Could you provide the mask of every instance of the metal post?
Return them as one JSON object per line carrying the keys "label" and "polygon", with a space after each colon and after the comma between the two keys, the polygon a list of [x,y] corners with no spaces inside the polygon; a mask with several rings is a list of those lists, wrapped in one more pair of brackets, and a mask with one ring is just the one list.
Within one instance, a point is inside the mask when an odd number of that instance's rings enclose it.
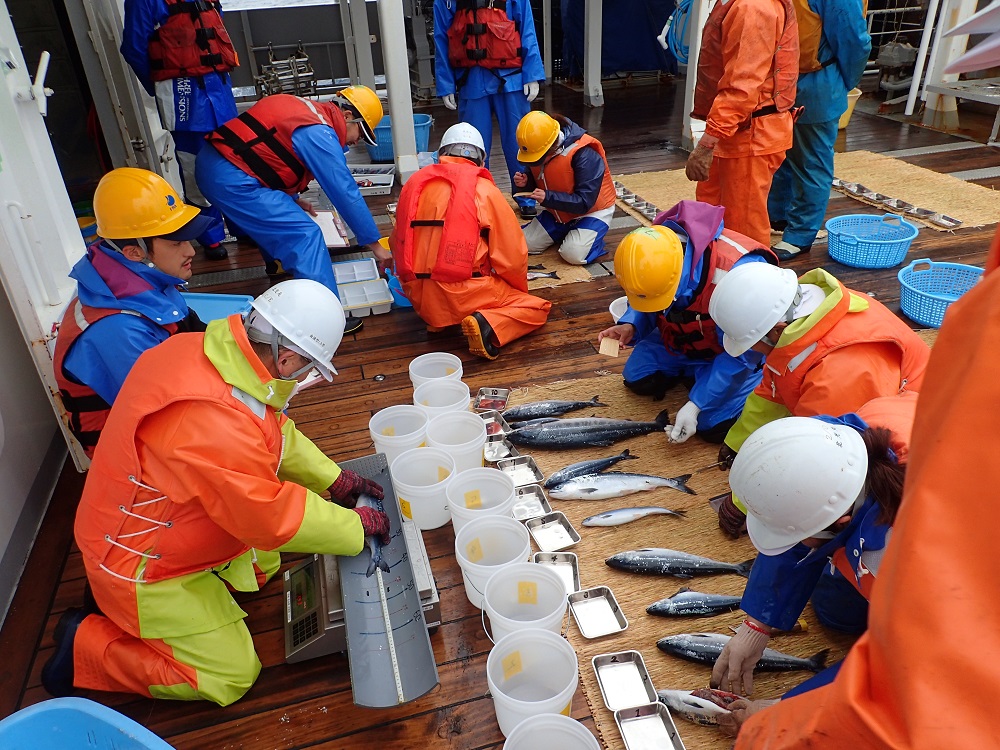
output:
{"label": "metal post", "polygon": [[[365,0],[348,0],[349,8],[354,38],[353,53],[356,58],[358,82],[375,90],[375,77],[373,61],[371,50],[372,42],[369,27],[367,12],[367,5]],[[383,36],[384,39],[391,38]],[[400,40],[406,38],[401,36]]]}
{"label": "metal post", "polygon": [[542,6],[543,10],[543,41],[544,57],[543,62],[546,81],[551,81],[553,74],[553,62],[554,56],[552,46],[552,22],[551,18],[552,10],[552,0],[543,0]]}
{"label": "metal post", "polygon": [[396,166],[402,184],[418,169],[407,56],[405,44],[401,43],[405,36],[402,0],[381,0],[377,3],[379,22],[383,40],[399,40],[400,43],[383,44],[382,50],[392,125],[392,135]]}
{"label": "metal post", "polygon": [[692,128],[692,119],[690,114],[693,108],[694,93],[697,79],[697,70],[703,30],[708,17],[710,0],[694,0],[689,11],[688,31],[689,35],[688,43],[689,49],[685,84],[684,107],[682,123],[682,147],[691,151],[694,147],[694,136]]}
{"label": "metal post", "polygon": [[910,87],[904,112],[908,116],[913,114],[914,109],[925,65],[929,43],[934,30],[934,21],[939,5],[939,0],[930,0],[926,15]]}
{"label": "metal post", "polygon": [[601,84],[603,15],[603,0],[586,0],[585,7],[584,54],[584,81],[585,103],[592,107],[600,107],[604,105],[603,89]]}
{"label": "metal post", "polygon": [[[972,16],[976,12],[977,0],[947,0],[942,7],[938,24],[938,36],[931,54],[932,61],[926,77],[929,83],[953,82],[958,80],[958,74],[943,74],[944,68],[967,50],[968,35],[960,35],[943,39],[942,34]],[[956,97],[935,93],[927,92],[923,120],[923,124],[942,129],[955,129],[959,126]]]}

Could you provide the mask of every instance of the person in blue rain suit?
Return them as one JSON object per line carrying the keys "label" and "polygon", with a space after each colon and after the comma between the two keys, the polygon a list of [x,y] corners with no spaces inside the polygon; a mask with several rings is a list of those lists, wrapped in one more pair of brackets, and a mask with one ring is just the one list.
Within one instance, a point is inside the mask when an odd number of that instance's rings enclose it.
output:
{"label": "person in blue rain suit", "polygon": [[800,69],[795,106],[804,108],[793,126],[793,144],[774,176],[768,196],[768,213],[772,228],[783,232],[782,239],[772,247],[780,260],[784,261],[810,250],[818,231],[822,228],[834,173],[834,144],[838,134],[839,120],[847,108],[847,93],[860,82],[871,48],[865,15],[866,0],[795,0],[800,42]]}
{"label": "person in blue rain suit", "polygon": [[125,0],[121,53],[148,94],[155,98],[162,125],[172,135],[186,201],[202,209],[202,214],[213,219],[204,233],[197,238],[209,260],[223,260],[228,254],[222,243],[226,233],[221,211],[207,200],[198,187],[194,176],[196,156],[203,146],[205,135],[238,114],[228,70],[238,66],[237,55],[221,19],[221,5],[217,0],[197,2],[182,0]]}
{"label": "person in blue rain suit", "polygon": [[636,393],[662,399],[667,390],[683,381],[692,382],[687,402],[679,410],[667,435],[672,442],[684,442],[697,432],[706,442],[721,442],[742,411],[746,399],[761,380],[761,358],[752,352],[734,358],[725,352],[722,343],[723,334],[708,315],[709,302],[718,282],[733,268],[750,262],[773,262],[773,253],[764,245],[723,227],[724,208],[686,199],[659,216],[653,226],[633,230],[621,241],[614,258],[615,274],[628,297],[629,307],[621,319],[613,326],[599,333],[598,341],[611,337],[624,345],[637,341],[623,371],[625,386]]}
{"label": "person in blue rain suit", "polygon": [[[314,177],[356,237],[358,243],[373,252],[382,265],[392,256],[378,242],[380,234],[346,162],[344,149],[362,140],[375,145],[374,129],[382,117],[382,105],[375,92],[365,86],[352,86],[339,91],[336,102],[314,101],[286,94],[271,95],[260,100],[247,111],[208,134],[209,147],[202,150],[196,162],[196,177],[203,192],[256,241],[268,266],[279,262],[292,277],[313,279],[338,294],[330,256],[320,228],[309,215],[315,211],[309,203],[298,198]],[[361,319],[348,316],[347,334],[361,329]]]}
{"label": "person in blue rain suit", "polygon": [[[499,127],[501,144],[514,193],[519,191],[513,184],[514,175],[524,170],[518,161],[517,126],[539,92],[539,82],[544,81],[545,74],[529,0],[434,0],[435,75],[436,91],[447,108],[458,111],[459,121],[470,123],[480,132],[487,149],[486,165],[489,169],[489,152],[492,141],[492,119],[495,114]],[[530,218],[536,215],[535,201],[525,197],[516,197],[523,218]]]}

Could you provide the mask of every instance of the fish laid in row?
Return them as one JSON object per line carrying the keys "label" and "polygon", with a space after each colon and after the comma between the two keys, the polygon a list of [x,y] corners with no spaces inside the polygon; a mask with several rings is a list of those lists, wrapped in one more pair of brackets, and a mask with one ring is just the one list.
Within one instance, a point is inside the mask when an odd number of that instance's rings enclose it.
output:
{"label": "fish laid in row", "polygon": [[561,483],[578,476],[600,473],[608,469],[621,461],[638,459],[638,456],[632,455],[629,449],[625,449],[620,454],[604,458],[592,459],[573,463],[555,472],[544,482],[543,487],[549,489]]}
{"label": "fish laid in row", "polygon": [[655,422],[642,422],[629,420],[601,419],[596,418],[560,420],[514,430],[508,434],[508,439],[516,445],[535,448],[550,449],[567,449],[591,446],[609,446],[618,441],[656,432],[662,432],[669,422],[668,412],[664,410],[656,418]]}
{"label": "fish laid in row", "polygon": [[546,272],[540,271],[529,271],[527,274],[527,280],[531,281],[544,278],[557,279],[558,281],[559,277],[557,271]]}
{"label": "fish laid in row", "polygon": [[662,599],[647,607],[646,612],[651,615],[671,617],[698,616],[710,616],[734,611],[740,607],[742,596],[737,596],[716,594],[693,591],[689,587],[684,587],[671,597]]}
{"label": "fish laid in row", "polygon": [[587,517],[581,522],[584,527],[605,527],[618,526],[651,516],[660,515],[668,515],[682,517],[686,516],[686,511],[679,511],[657,506],[644,506],[640,507],[614,509],[603,513]]}
{"label": "fish laid in row", "polygon": [[[713,666],[732,636],[709,633],[689,633],[668,636],[657,641],[657,647],[664,652],[695,662]],[[825,649],[808,658],[797,657],[766,647],[762,656],[755,666],[757,671],[798,671],[803,670],[818,672],[825,668],[829,649]]]}
{"label": "fish laid in row", "polygon": [[[383,546],[378,535],[366,535],[364,539],[365,544],[370,552],[370,562],[366,572],[366,577],[371,577],[375,572],[377,568],[387,573],[391,572],[390,566],[384,559],[382,555],[382,550]],[[382,502],[376,498],[362,493],[357,500],[356,507],[370,507],[384,513]]]}
{"label": "fish laid in row", "polygon": [[594,407],[603,407],[607,404],[600,403],[598,395],[593,397],[590,401],[548,400],[528,403],[512,407],[503,412],[503,416],[509,422],[513,420],[517,421],[534,419],[544,417],[556,417],[569,412]]}
{"label": "fish laid in row", "polygon": [[617,472],[606,472],[575,477],[550,488],[549,493],[551,498],[567,500],[602,500],[665,487],[693,495],[698,494],[686,486],[686,480],[690,478],[690,474],[667,478],[652,475]]}
{"label": "fish laid in row", "polygon": [[712,559],[674,550],[662,548],[644,548],[618,553],[605,560],[608,566],[622,571],[656,575],[670,575],[681,578],[688,578],[700,575],[709,575],[731,573],[748,578],[754,560],[748,560],[738,564],[721,562]]}
{"label": "fish laid in row", "polygon": [[692,691],[682,690],[657,690],[658,700],[666,705],[672,714],[697,724],[707,726],[718,726],[720,716],[730,713],[728,706],[742,697],[733,693],[709,688],[700,688]]}

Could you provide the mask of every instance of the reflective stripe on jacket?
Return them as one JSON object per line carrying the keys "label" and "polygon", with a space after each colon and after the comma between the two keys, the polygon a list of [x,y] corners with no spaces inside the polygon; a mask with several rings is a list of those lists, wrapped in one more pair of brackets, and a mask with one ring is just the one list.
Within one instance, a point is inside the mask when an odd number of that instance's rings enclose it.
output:
{"label": "reflective stripe on jacket", "polygon": [[600,190],[594,204],[583,214],[572,215],[565,212],[548,209],[560,223],[566,223],[585,214],[611,207],[615,204],[616,193],[603,146],[599,141],[588,134],[584,132],[578,139],[561,149],[542,164],[528,166],[536,184],[544,190],[565,193],[574,193],[575,177],[572,164],[573,155],[579,148],[590,147],[599,154],[604,164],[604,173]]}
{"label": "reflective stripe on jacket", "polygon": [[160,81],[183,77],[197,77],[212,72],[225,73],[238,66],[238,57],[219,12],[220,3],[210,0],[165,0],[170,16],[153,34],[149,41],[148,49],[151,81]]}

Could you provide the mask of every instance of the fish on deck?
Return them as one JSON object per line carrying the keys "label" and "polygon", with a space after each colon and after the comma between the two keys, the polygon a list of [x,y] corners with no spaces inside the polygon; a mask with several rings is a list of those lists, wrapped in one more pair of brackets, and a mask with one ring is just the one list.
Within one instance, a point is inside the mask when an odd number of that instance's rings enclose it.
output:
{"label": "fish on deck", "polygon": [[637,521],[647,517],[659,515],[668,515],[682,518],[686,516],[686,511],[678,511],[658,506],[641,506],[629,508],[618,508],[588,517],[581,522],[584,527],[613,527]]}
{"label": "fish on deck", "polygon": [[742,597],[738,596],[717,594],[694,591],[687,587],[683,587],[673,596],[659,600],[647,607],[646,612],[651,615],[671,617],[700,616],[710,616],[734,611],[740,607]]}
{"label": "fish on deck", "polygon": [[691,495],[698,494],[686,486],[686,480],[690,478],[690,474],[669,478],[652,475],[618,472],[606,472],[575,477],[559,484],[549,490],[549,495],[555,499],[600,500],[666,487]]}
{"label": "fish on deck", "polygon": [[626,448],[618,455],[604,458],[592,459],[573,463],[555,472],[544,482],[543,487],[549,489],[561,483],[578,476],[603,472],[621,461],[639,459]]}
{"label": "fish on deck", "polygon": [[546,449],[566,449],[593,446],[607,447],[618,441],[656,432],[663,432],[669,421],[668,412],[664,409],[653,422],[644,422],[629,420],[593,418],[559,420],[513,430],[507,436],[515,445]]}
{"label": "fish on deck", "polygon": [[693,723],[705,726],[718,726],[720,717],[730,712],[728,705],[742,697],[733,693],[709,688],[700,688],[692,691],[682,690],[657,690],[657,696],[659,701],[665,704],[673,715],[679,716]]}
{"label": "fish on deck", "polygon": [[[664,652],[695,662],[713,666],[732,636],[710,633],[688,633],[668,636],[657,641],[657,647]],[[766,647],[763,654],[755,666],[756,671],[806,671],[819,672],[826,668],[826,660],[830,649],[824,649],[807,658],[798,657]]]}
{"label": "fish on deck", "polygon": [[521,421],[546,417],[557,417],[568,412],[595,407],[603,407],[607,406],[599,401],[599,396],[595,395],[590,401],[548,400],[527,403],[512,407],[504,411],[503,415],[506,421]]}
{"label": "fish on deck", "polygon": [[700,575],[710,575],[730,573],[748,578],[754,560],[749,560],[739,563],[727,563],[675,550],[663,548],[645,548],[618,553],[605,560],[608,566],[622,571],[656,575],[670,575],[681,578],[688,578]]}

